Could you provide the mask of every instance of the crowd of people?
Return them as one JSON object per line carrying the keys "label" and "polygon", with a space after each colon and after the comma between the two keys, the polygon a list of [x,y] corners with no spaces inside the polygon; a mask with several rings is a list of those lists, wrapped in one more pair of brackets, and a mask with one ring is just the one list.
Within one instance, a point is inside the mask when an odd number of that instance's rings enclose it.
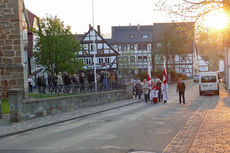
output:
{"label": "crowd of people", "polygon": [[[32,77],[30,74],[28,78],[28,82],[29,92],[32,93],[33,92],[33,88],[37,88],[39,93],[46,93],[46,89],[49,92],[56,92],[54,93],[61,92],[65,93],[76,92],[91,92],[93,91],[95,86],[94,81],[94,71],[87,72],[89,73],[82,72],[71,75],[66,72],[63,73],[59,72],[58,74],[54,73],[50,73],[47,75],[44,71],[42,74],[38,74],[37,77]],[[96,74],[96,79],[98,86],[98,90],[107,90],[117,88],[117,79],[118,77],[116,72],[112,71],[108,72],[109,71],[100,71],[102,72]]]}
{"label": "crowd of people", "polygon": [[143,93],[144,97],[144,99],[146,103],[149,101],[153,102],[154,103],[161,102],[159,101],[163,100],[165,104],[166,103],[168,99],[167,91],[168,89],[168,84],[161,81],[162,80],[152,81],[146,81],[146,79],[142,82],[139,80],[133,81],[133,96],[134,94],[136,99],[138,97],[140,100],[141,98]]}
{"label": "crowd of people", "polygon": [[[168,86],[167,82],[163,82],[160,80],[151,81],[146,81],[146,79],[142,82],[140,80],[132,81],[133,85],[133,95],[137,98],[141,99],[142,97],[142,95],[144,95],[144,99],[146,103],[149,101],[155,103],[159,102],[163,100],[165,104],[166,102],[167,104],[168,96]],[[176,92],[178,93],[179,97],[179,104],[185,104],[185,88],[186,88],[185,84],[182,79],[183,78],[179,78],[179,82],[177,83],[177,87]]]}

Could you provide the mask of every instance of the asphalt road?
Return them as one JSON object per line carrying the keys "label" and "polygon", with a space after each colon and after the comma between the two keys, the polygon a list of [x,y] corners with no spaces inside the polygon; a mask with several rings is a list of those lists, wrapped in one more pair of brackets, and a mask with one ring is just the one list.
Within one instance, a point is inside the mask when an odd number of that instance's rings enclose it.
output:
{"label": "asphalt road", "polygon": [[[203,102],[208,100],[205,96],[199,96],[198,89],[198,84],[191,83],[186,89],[186,105],[179,104],[175,85],[169,85],[169,101],[165,105],[163,102],[156,104],[142,102],[106,112],[80,119],[75,120],[36,130],[0,139],[0,153],[125,153],[135,151],[146,151],[160,153],[170,142],[173,139],[193,113],[200,107]],[[216,100],[216,95],[208,98],[210,100]]]}

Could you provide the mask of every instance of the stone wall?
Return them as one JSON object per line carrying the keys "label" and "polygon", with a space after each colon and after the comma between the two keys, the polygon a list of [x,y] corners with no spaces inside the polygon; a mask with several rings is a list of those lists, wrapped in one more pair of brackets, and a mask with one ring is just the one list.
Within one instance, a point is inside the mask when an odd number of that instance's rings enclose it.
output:
{"label": "stone wall", "polygon": [[95,93],[86,94],[71,96],[52,98],[39,99],[29,100],[23,100],[23,92],[19,89],[14,89],[8,90],[9,94],[10,110],[11,120],[12,122],[16,122],[22,120],[26,120],[39,117],[43,117],[45,116],[67,111],[76,110],[88,107],[90,107],[107,103],[111,103],[117,101],[127,99],[129,99],[133,97],[132,92],[130,92],[129,88],[121,90],[111,91],[110,91]]}
{"label": "stone wall", "polygon": [[23,10],[22,0],[0,0],[0,76],[1,74],[0,81],[0,87],[1,85],[0,92],[1,92],[3,97],[7,97],[7,90],[11,88],[22,88],[25,90],[26,85],[25,84],[26,77],[24,71],[25,73],[24,58],[24,49],[22,33],[23,28],[22,24],[23,18],[22,10]]}

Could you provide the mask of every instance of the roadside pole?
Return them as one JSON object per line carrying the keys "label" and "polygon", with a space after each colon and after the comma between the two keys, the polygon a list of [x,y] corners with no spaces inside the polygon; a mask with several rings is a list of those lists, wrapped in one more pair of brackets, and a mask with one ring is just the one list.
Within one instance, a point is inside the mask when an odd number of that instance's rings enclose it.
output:
{"label": "roadside pole", "polygon": [[[2,109],[1,104],[2,94],[2,90],[1,86],[0,87],[0,120],[2,117]],[[0,85],[1,85],[1,73],[0,75]]]}
{"label": "roadside pole", "polygon": [[0,98],[0,119],[2,118],[2,114],[1,101],[1,96]]}

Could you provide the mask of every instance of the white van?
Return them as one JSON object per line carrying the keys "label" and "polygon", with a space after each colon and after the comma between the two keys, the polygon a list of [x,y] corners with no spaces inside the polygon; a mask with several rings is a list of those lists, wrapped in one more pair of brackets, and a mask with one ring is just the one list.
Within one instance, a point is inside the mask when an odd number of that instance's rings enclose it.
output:
{"label": "white van", "polygon": [[200,73],[199,84],[199,92],[201,96],[204,93],[217,93],[215,94],[219,95],[219,82],[217,72],[202,72]]}

